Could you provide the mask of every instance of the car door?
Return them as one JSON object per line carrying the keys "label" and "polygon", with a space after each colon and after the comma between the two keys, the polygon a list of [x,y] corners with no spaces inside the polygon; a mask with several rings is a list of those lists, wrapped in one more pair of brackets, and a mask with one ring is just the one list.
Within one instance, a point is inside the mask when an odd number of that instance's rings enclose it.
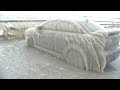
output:
{"label": "car door", "polygon": [[65,32],[57,31],[54,33],[54,51],[58,53],[63,54],[64,49],[68,46],[68,45],[65,35],[66,35]]}
{"label": "car door", "polygon": [[53,31],[49,30],[41,30],[41,32],[39,32],[37,44],[38,46],[46,49],[53,50],[54,46],[54,43],[53,45],[54,41],[53,38],[54,40]]}

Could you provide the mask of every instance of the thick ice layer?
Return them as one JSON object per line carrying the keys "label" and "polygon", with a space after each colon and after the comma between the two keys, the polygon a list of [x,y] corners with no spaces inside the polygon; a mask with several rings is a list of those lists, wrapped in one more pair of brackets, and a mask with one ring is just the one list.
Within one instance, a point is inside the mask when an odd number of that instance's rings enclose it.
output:
{"label": "thick ice layer", "polygon": [[[104,52],[104,50],[106,42],[106,38],[108,37],[108,33],[105,31],[97,31],[93,33],[88,32],[78,25],[79,24],[72,21],[68,22],[69,21],[56,20],[52,22],[49,21],[44,23],[39,26],[38,26],[34,29],[38,29],[38,31],[42,31],[40,36],[41,36],[41,40],[43,40],[44,41],[38,42],[41,43],[41,46],[46,47],[51,50],[53,49],[50,48],[53,43],[54,45],[53,50],[58,50],[58,52],[62,53],[62,55],[64,55],[66,61],[71,64],[83,69],[89,70],[100,71],[98,72],[103,72],[106,65],[106,58]],[[44,45],[43,46],[41,42],[44,42],[45,37],[42,37],[41,35],[48,37],[49,37],[49,34],[54,36],[54,40],[52,40],[52,44],[49,44],[47,47],[47,44]],[[58,43],[58,37],[60,42],[62,43],[59,43],[59,47],[55,47]],[[54,32],[54,34],[48,33],[52,31]],[[50,38],[48,38],[48,41],[50,41]],[[56,25],[55,23],[57,23],[57,27]],[[59,51],[61,50],[62,52]]]}
{"label": "thick ice layer", "polygon": [[0,31],[4,32],[1,34],[4,35],[9,38],[9,35],[13,36],[15,38],[24,38],[24,33],[26,29],[33,27],[37,25],[41,24],[41,22],[9,22],[5,23],[4,22],[0,23]]}
{"label": "thick ice layer", "polygon": [[[39,49],[48,53],[52,53],[49,51],[53,51],[52,54],[53,55],[61,59],[61,57],[62,55],[62,59],[66,60],[69,63],[73,65],[82,69],[91,70],[100,72],[104,72],[104,69],[106,65],[106,59],[105,46],[110,43],[106,43],[107,40],[110,35],[112,35],[117,34],[120,30],[116,31],[118,30],[111,31],[113,30],[99,30],[95,32],[91,32],[87,30],[84,29],[81,25],[74,21],[68,20],[62,20],[58,19],[60,20],[50,20],[45,22],[40,25],[30,29],[26,31],[26,36],[30,36],[29,35],[32,37],[35,44],[35,47],[39,47]],[[112,46],[114,46],[113,44]],[[53,53],[54,52],[56,53]]]}
{"label": "thick ice layer", "polygon": [[[104,69],[106,65],[106,59],[104,54],[104,50],[106,39],[104,38],[106,38],[104,34],[101,32],[97,33],[91,34],[68,34],[64,35],[65,38],[67,42],[67,45],[68,51],[64,52],[62,52],[66,54],[66,58],[67,62],[72,64],[83,69],[85,68],[87,70],[92,70],[96,71],[103,72]],[[60,47],[62,44],[61,42],[61,44]]]}

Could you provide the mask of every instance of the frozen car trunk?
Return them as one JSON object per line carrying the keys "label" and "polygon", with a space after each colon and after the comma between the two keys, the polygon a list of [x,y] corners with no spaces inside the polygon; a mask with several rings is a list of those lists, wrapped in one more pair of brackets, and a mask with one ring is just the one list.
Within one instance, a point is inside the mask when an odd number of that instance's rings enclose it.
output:
{"label": "frozen car trunk", "polygon": [[[109,33],[108,38],[107,37],[105,48],[104,47],[106,58],[106,63],[108,64],[118,58],[120,53],[120,47],[119,43],[120,39],[120,34],[119,29],[117,33],[116,29],[114,33],[114,31]],[[100,30],[104,30],[106,29],[102,27],[102,26],[95,23],[87,19],[85,21],[77,22],[80,24],[88,31],[90,32],[94,32]]]}

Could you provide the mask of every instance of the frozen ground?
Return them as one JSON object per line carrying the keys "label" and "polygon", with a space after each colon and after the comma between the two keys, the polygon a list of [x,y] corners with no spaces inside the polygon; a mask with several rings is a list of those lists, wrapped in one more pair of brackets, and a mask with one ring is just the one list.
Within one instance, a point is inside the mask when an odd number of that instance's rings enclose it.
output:
{"label": "frozen ground", "polygon": [[16,40],[12,41],[0,41],[0,78],[3,79],[120,79],[120,59],[119,59],[115,61],[105,68],[105,72],[103,73],[93,72],[82,70],[79,69],[71,65],[70,65],[63,61],[57,59],[39,51],[33,48],[28,48],[24,40],[18,41],[20,40]]}

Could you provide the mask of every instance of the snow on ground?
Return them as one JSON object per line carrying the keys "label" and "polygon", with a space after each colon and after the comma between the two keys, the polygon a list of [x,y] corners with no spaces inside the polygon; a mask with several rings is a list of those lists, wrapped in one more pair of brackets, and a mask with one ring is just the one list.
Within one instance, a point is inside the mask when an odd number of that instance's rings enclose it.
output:
{"label": "snow on ground", "polygon": [[69,64],[64,61],[59,60],[51,56],[41,52],[38,50],[34,48],[28,48],[24,40],[18,41],[20,40],[14,40],[10,41],[0,41],[0,78],[3,79],[120,79],[120,59],[119,59],[114,62],[110,64],[112,65],[107,66],[104,73],[93,72],[91,71],[80,70],[80,69],[73,66]]}

